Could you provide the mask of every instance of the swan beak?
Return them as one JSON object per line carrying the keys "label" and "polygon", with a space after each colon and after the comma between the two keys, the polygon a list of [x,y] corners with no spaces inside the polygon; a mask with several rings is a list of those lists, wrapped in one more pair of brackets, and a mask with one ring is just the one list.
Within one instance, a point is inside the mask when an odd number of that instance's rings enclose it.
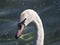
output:
{"label": "swan beak", "polygon": [[19,28],[15,37],[17,39],[21,36],[22,32],[24,29],[25,25],[23,24],[22,23],[20,28]]}

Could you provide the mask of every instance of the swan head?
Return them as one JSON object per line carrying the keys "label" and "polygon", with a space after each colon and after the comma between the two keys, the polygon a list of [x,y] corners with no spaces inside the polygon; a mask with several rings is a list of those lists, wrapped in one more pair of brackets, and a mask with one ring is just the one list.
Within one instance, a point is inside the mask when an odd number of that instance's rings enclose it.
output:
{"label": "swan head", "polygon": [[24,31],[24,27],[25,27],[34,20],[34,16],[32,17],[31,13],[30,15],[28,11],[24,11],[26,12],[22,12],[20,16],[20,20],[18,24],[18,29],[17,33],[15,37],[17,39],[21,36],[23,29]]}

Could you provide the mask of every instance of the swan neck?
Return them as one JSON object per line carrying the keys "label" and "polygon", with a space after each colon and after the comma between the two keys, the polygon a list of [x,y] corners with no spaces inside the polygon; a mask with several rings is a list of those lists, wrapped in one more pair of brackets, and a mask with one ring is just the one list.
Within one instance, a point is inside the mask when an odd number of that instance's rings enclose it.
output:
{"label": "swan neck", "polygon": [[36,20],[34,21],[36,25],[37,29],[37,38],[36,45],[43,45],[44,41],[44,32],[42,23],[41,19]]}

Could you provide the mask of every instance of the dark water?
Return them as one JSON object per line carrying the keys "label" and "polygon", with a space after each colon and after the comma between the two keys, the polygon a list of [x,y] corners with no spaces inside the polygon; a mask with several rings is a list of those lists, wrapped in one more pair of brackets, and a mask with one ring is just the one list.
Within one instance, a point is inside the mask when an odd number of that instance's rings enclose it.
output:
{"label": "dark water", "polygon": [[0,45],[34,45],[35,42],[34,42],[36,39],[36,34],[35,36],[36,32],[35,29],[36,31],[34,24],[31,24],[26,27],[23,32],[20,38],[21,39],[16,40],[15,38],[15,34],[16,34],[18,28],[17,25],[19,20],[19,16],[22,11],[26,9],[30,9],[28,8],[33,9],[38,13],[42,20],[44,28],[45,34],[45,38],[44,45],[60,45],[60,0],[0,0]]}

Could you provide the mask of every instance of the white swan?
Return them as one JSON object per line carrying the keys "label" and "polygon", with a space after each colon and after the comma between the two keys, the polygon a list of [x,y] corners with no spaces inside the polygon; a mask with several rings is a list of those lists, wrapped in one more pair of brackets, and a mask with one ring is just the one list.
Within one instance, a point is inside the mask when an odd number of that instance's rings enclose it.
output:
{"label": "white swan", "polygon": [[44,31],[41,19],[40,18],[37,13],[33,10],[32,9],[28,9],[24,11],[23,11],[20,16],[20,21],[18,25],[19,29],[17,33],[16,38],[20,37],[21,34],[25,26],[27,26],[29,23],[34,22],[36,24],[37,30],[37,36],[36,45],[44,45]]}

